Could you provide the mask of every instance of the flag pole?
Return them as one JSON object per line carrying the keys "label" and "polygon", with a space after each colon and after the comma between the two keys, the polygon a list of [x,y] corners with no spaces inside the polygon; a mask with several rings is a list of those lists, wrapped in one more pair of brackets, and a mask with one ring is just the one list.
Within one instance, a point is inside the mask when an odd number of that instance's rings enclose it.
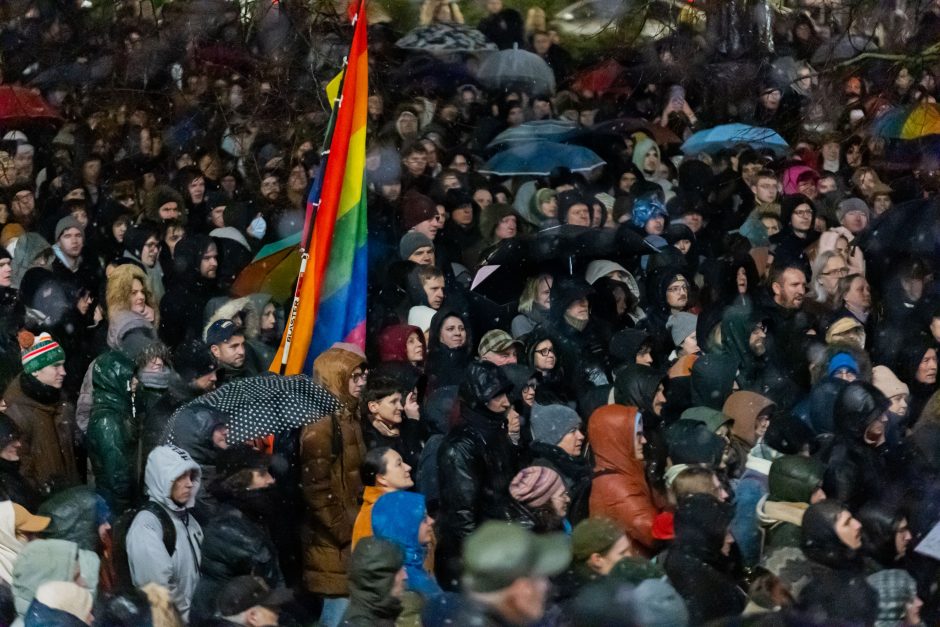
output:
{"label": "flag pole", "polygon": [[[287,323],[284,343],[279,370],[280,376],[285,374],[291,349],[294,328],[297,316],[301,292],[310,255],[308,250],[320,203],[323,177],[329,158],[330,148],[334,134],[336,121],[343,100],[342,95],[347,73],[349,58],[349,53],[343,58],[343,66],[338,90],[333,102],[332,111],[320,153],[321,161],[317,175],[310,192],[310,197],[316,196],[316,201],[311,203],[307,211],[303,233],[300,244],[301,262]],[[360,0],[356,11],[352,18],[352,23],[354,27],[359,19],[365,0]],[[352,53],[353,42],[351,41],[349,49]]]}

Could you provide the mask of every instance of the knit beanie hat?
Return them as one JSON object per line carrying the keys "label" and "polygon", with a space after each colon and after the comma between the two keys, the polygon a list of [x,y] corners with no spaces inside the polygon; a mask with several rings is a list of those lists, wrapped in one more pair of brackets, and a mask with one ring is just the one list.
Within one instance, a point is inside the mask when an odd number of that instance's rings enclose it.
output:
{"label": "knit beanie hat", "polygon": [[596,553],[603,554],[610,550],[613,546],[624,534],[623,529],[616,523],[608,518],[592,516],[581,521],[574,527],[571,537],[571,549],[574,562],[583,562]]}
{"label": "knit beanie hat", "polygon": [[843,368],[847,368],[855,374],[859,375],[859,367],[857,362],[849,353],[843,352],[839,352],[830,359],[827,370],[827,375],[832,376],[839,370]]}
{"label": "knit beanie hat", "polygon": [[6,248],[1,245],[0,246],[0,260],[8,259],[12,259],[12,255],[8,252]]}
{"label": "knit beanie hat", "polygon": [[399,252],[401,260],[407,260],[418,249],[424,247],[430,247],[434,249],[433,242],[424,234],[414,231],[410,231],[401,238],[399,246]]}
{"label": "knit beanie hat", "polygon": [[639,583],[633,592],[638,622],[646,627],[686,627],[689,623],[689,616],[685,601],[671,584],[664,578],[649,578]]}
{"label": "knit beanie hat", "polygon": [[872,368],[873,385],[877,388],[889,399],[900,394],[909,394],[909,386],[903,382],[886,366],[880,365]]}
{"label": "knit beanie hat", "polygon": [[687,312],[678,312],[670,315],[666,323],[666,327],[670,330],[672,339],[675,346],[679,347],[690,335],[696,331],[698,316]]}
{"label": "knit beanie hat", "polygon": [[77,219],[70,215],[67,215],[59,220],[56,224],[54,232],[55,237],[53,238],[57,241],[66,230],[73,228],[77,229],[84,234],[84,229]]}
{"label": "knit beanie hat", "polygon": [[59,344],[47,333],[42,333],[36,337],[24,332],[20,338],[22,346],[26,344],[21,353],[21,360],[24,372],[32,374],[48,366],[65,360],[65,353]]}
{"label": "knit beanie hat", "polygon": [[900,569],[887,569],[874,573],[866,578],[867,583],[878,592],[878,613],[876,627],[882,627],[898,625],[903,621],[908,605],[917,594],[917,586],[915,580],[907,571]]}
{"label": "knit beanie hat", "polygon": [[189,382],[211,373],[218,369],[218,363],[207,345],[200,341],[191,341],[180,346],[175,350],[173,362],[175,370],[185,382]]}
{"label": "knit beanie hat", "polygon": [[643,228],[650,219],[658,217],[668,217],[668,213],[665,207],[656,196],[646,195],[638,198],[634,201],[633,208],[632,222],[636,227]]}
{"label": "knit beanie hat", "polygon": [[92,595],[87,589],[72,582],[60,581],[49,581],[39,586],[36,591],[35,600],[52,609],[61,611],[70,614],[84,623],[88,620],[92,609]]}
{"label": "knit beanie hat", "polygon": [[564,436],[581,426],[581,419],[575,411],[566,405],[560,404],[541,405],[535,402],[530,413],[530,420],[533,442],[540,442],[554,446],[558,444]]}
{"label": "knit beanie hat", "polygon": [[426,220],[434,218],[437,214],[437,209],[433,200],[427,196],[413,190],[409,190],[405,195],[402,202],[402,225],[405,230],[409,230],[418,224]]}
{"label": "knit beanie hat", "polygon": [[836,212],[837,219],[841,222],[847,213],[857,212],[864,213],[870,220],[871,216],[871,211],[868,205],[861,198],[849,197],[839,203]]}
{"label": "knit beanie hat", "polygon": [[552,496],[560,490],[565,489],[565,485],[558,473],[548,467],[540,466],[531,466],[521,470],[513,479],[509,488],[510,495],[517,501],[528,506],[538,508],[549,503]]}

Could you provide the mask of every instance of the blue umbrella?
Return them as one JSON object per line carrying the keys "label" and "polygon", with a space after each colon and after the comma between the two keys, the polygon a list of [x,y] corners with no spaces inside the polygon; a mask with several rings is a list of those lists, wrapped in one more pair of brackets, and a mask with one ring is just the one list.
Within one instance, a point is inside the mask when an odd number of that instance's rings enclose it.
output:
{"label": "blue umbrella", "polygon": [[490,147],[503,143],[538,140],[562,142],[584,132],[579,124],[568,120],[538,120],[524,123],[501,132],[486,147]]}
{"label": "blue umbrella", "polygon": [[728,148],[739,143],[746,143],[756,150],[763,149],[769,149],[780,155],[785,154],[790,148],[787,142],[775,131],[771,129],[735,123],[718,126],[698,132],[687,139],[680,148],[684,154],[712,153],[724,148]]}
{"label": "blue umbrella", "polygon": [[547,141],[533,141],[515,144],[510,148],[493,156],[480,170],[481,173],[505,176],[547,176],[555,167],[567,167],[573,172],[587,172],[604,165],[605,161],[592,151],[584,147]]}

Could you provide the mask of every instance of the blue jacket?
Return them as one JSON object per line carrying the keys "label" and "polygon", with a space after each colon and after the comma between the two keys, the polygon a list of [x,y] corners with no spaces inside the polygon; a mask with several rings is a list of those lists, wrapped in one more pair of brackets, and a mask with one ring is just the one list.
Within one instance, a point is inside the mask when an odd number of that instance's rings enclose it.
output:
{"label": "blue jacket", "polygon": [[376,502],[372,511],[372,522],[373,532],[376,537],[393,542],[403,551],[405,558],[404,565],[407,575],[407,589],[418,593],[427,598],[440,594],[442,590],[435,580],[424,570],[424,563],[427,549],[418,542],[418,533],[420,525],[426,515],[425,497],[421,494],[404,491],[396,491],[382,495]]}

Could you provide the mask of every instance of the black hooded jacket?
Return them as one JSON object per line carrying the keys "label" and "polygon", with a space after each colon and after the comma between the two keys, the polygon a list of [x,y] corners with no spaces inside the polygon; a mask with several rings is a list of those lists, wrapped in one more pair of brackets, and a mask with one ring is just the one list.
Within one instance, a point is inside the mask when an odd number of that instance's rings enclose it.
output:
{"label": "black hooded jacket", "polygon": [[[446,308],[441,310],[432,318],[429,330],[428,351],[425,368],[429,378],[429,388],[433,390],[447,385],[458,385],[463,381],[465,372],[472,358],[473,350],[473,340],[470,330],[470,321],[465,315],[452,309]],[[452,317],[459,318],[465,325],[466,340],[463,346],[458,348],[449,348],[440,342],[440,333],[446,319]]]}
{"label": "black hooded jacket", "polygon": [[185,340],[202,339],[203,323],[203,315],[208,301],[219,295],[216,279],[203,277],[200,272],[201,260],[213,242],[208,236],[197,234],[189,234],[179,241],[174,251],[174,280],[168,285],[168,289],[161,301],[161,316],[159,332],[160,337],[168,346],[175,347]]}
{"label": "black hooded jacket", "polygon": [[436,552],[436,572],[443,587],[453,587],[458,579],[460,548],[463,540],[475,530],[479,523],[486,519],[509,520],[512,512],[508,489],[517,469],[517,463],[508,434],[505,414],[492,412],[487,406],[488,401],[511,389],[511,384],[498,367],[487,362],[474,361],[468,368],[459,392],[461,425],[454,428],[445,437],[438,451],[438,471],[440,490],[440,509],[437,528],[441,539]]}
{"label": "black hooded jacket", "polygon": [[566,311],[571,304],[580,299],[589,297],[592,288],[583,279],[565,278],[556,280],[552,288],[551,301],[547,331],[552,340],[558,359],[564,366],[576,393],[581,394],[592,386],[607,384],[607,347],[609,343],[610,333],[604,324],[592,315],[582,329],[578,329],[570,323],[566,317]]}
{"label": "black hooded jacket", "polygon": [[343,627],[393,627],[402,608],[400,600],[391,594],[397,573],[403,567],[404,557],[400,549],[393,543],[373,537],[361,539],[350,558],[348,579],[350,590],[349,605],[340,623]]}
{"label": "black hooded jacket", "polygon": [[722,553],[725,537],[733,516],[733,507],[707,494],[694,494],[682,498],[675,514],[675,540],[664,561],[663,566],[671,582],[686,602],[689,612],[689,625],[700,625],[720,618],[740,616],[747,602],[747,596],[737,584],[734,574],[735,568],[734,561]]}
{"label": "black hooded jacket", "polygon": [[884,460],[875,445],[866,441],[865,434],[871,424],[880,419],[889,406],[889,402],[877,388],[865,382],[857,381],[844,386],[837,397],[834,408],[835,438],[829,450],[822,453],[822,461],[828,465],[822,486],[828,498],[843,502],[852,512],[857,511],[866,501],[877,498],[884,492],[886,471]]}

